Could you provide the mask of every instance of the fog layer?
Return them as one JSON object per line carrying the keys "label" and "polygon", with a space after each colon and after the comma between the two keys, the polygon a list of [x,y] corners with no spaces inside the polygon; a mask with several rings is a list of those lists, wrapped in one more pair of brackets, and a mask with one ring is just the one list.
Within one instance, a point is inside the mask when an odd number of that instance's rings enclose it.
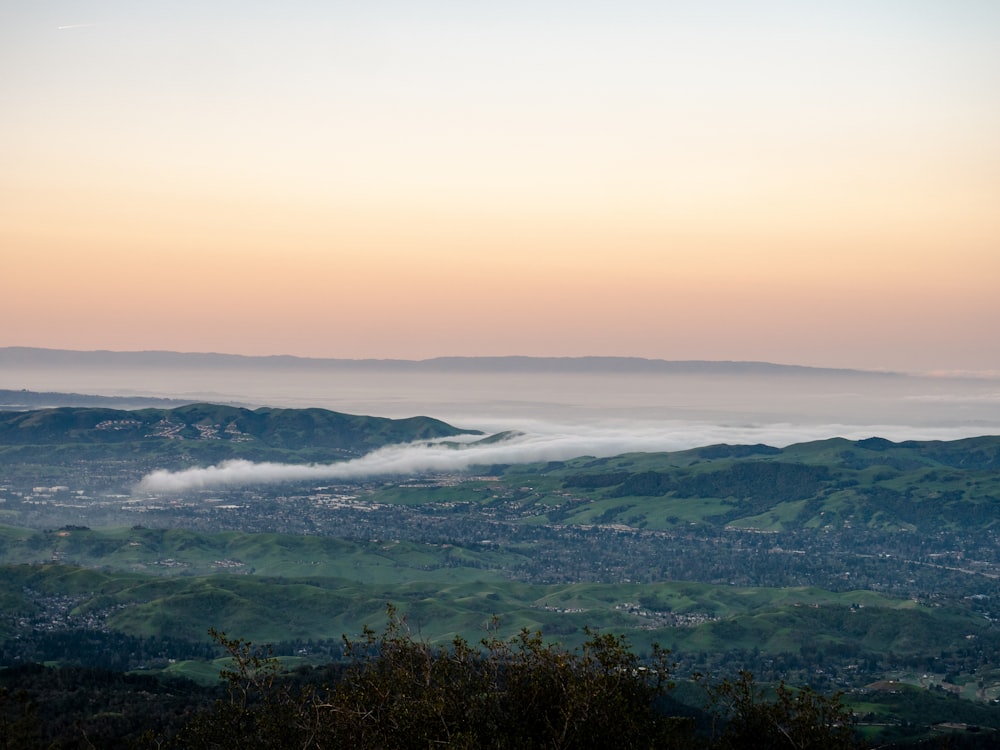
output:
{"label": "fog layer", "polygon": [[858,438],[878,436],[894,440],[950,439],[1000,433],[1000,380],[993,378],[934,377],[773,366],[759,363],[683,363],[605,358],[546,360],[510,358],[394,362],[224,357],[167,353],[76,353],[0,349],[0,388],[84,393],[113,396],[149,396],[245,405],[300,408],[320,407],[346,413],[398,418],[425,415],[488,433],[515,430],[518,436],[502,442],[468,444],[461,448],[425,443],[389,447],[353,461],[307,466],[282,466],[234,462],[177,473],[154,472],[143,480],[141,489],[158,492],[234,484],[462,470],[474,465],[559,460],[582,455],[605,456],[626,452],[678,450],[719,443],[764,443],[780,447],[794,442],[835,437]]}
{"label": "fog layer", "polygon": [[135,489],[151,493],[176,493],[194,489],[313,480],[354,480],[378,476],[406,476],[426,473],[455,472],[494,465],[554,461],[584,456],[605,457],[631,452],[671,451],[723,442],[747,444],[764,443],[778,447],[804,441],[836,436],[859,439],[876,435],[894,440],[913,439],[952,439],[964,436],[961,430],[945,427],[916,429],[890,425],[855,427],[844,425],[819,425],[813,426],[782,424],[735,426],[675,422],[661,425],[630,428],[594,425],[588,427],[535,423],[531,433],[519,433],[497,442],[478,441],[461,444],[453,441],[419,442],[388,446],[356,459],[326,464],[295,465],[234,460],[215,465],[174,472],[159,470],[145,476]]}

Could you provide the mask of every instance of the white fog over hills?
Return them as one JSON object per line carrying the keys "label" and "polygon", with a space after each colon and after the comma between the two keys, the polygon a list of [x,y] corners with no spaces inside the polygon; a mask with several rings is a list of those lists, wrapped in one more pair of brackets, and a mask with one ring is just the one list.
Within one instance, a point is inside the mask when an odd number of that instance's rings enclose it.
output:
{"label": "white fog over hills", "polygon": [[636,451],[670,451],[720,443],[786,445],[815,439],[883,437],[892,440],[945,440],[1000,433],[1000,380],[812,368],[752,362],[684,362],[606,357],[560,358],[494,357],[425,360],[330,360],[157,352],[93,352],[0,348],[0,389],[126,397],[132,400],[154,398],[296,408],[319,407],[341,412],[397,418],[421,415],[442,419],[458,427],[491,433],[513,431],[509,439],[479,442],[473,439],[461,450],[430,443],[390,446],[351,461],[301,466],[231,462],[179,472],[155,472],[142,481],[142,491],[165,492],[235,484],[461,470],[473,465],[561,460],[583,455],[607,456]]}
{"label": "white fog over hills", "polygon": [[717,442],[766,442],[778,446],[809,438],[882,436],[891,439],[942,439],[1000,433],[1000,379],[949,377],[803,367],[752,362],[684,362],[614,357],[546,358],[518,357],[453,357],[428,360],[347,360],[149,352],[90,352],[10,347],[0,349],[0,389],[207,401],[253,406],[320,407],[342,412],[391,417],[432,416],[465,428],[495,431],[512,429],[534,434],[647,436],[640,441],[650,449],[677,449]]}

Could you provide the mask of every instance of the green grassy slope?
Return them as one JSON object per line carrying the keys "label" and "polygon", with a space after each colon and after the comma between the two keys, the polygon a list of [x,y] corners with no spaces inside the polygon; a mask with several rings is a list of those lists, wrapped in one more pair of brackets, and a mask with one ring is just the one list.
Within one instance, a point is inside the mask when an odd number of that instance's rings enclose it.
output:
{"label": "green grassy slope", "polygon": [[207,534],[181,529],[126,528],[97,530],[74,528],[42,532],[0,526],[0,563],[61,563],[90,568],[164,575],[203,575],[222,572],[268,576],[313,577],[321,576],[343,578],[366,584],[390,584],[416,575],[427,580],[456,581],[474,576],[481,580],[499,579],[502,570],[516,564],[521,553],[396,541],[362,542],[329,537],[229,532]]}
{"label": "green grassy slope", "polygon": [[970,527],[980,530],[1000,525],[1000,437],[984,437],[946,442],[891,442],[877,438],[852,442],[839,438],[794,445],[780,450],[763,446],[714,446],[674,453],[629,454],[603,459],[584,457],[564,462],[509,467],[503,477],[508,486],[530,486],[537,515],[564,524],[617,524],[645,529],[668,529],[693,523],[767,530],[867,527],[876,529],[932,531]]}

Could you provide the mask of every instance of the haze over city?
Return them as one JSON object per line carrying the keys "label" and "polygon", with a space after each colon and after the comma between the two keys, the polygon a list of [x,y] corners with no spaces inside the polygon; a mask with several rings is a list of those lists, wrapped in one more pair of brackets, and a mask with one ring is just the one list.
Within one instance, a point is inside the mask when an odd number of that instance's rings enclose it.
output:
{"label": "haze over city", "polygon": [[1,346],[421,359],[445,355],[624,355],[669,359],[744,360],[905,371],[1000,371],[1000,212],[1000,5],[992,2],[534,3],[209,3],[16,2],[0,8],[0,200]]}

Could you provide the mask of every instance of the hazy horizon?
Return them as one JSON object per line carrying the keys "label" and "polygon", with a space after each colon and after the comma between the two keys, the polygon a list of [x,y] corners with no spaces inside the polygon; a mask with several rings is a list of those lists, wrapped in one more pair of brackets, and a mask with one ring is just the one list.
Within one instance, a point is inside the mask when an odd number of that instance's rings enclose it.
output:
{"label": "hazy horizon", "polygon": [[464,447],[435,441],[387,446],[359,458],[304,465],[231,461],[177,471],[153,470],[133,489],[137,493],[170,493],[246,484],[357,479],[373,475],[454,472],[485,465],[563,460],[585,455],[602,457],[631,452],[675,451],[715,444],[765,444],[777,447],[826,438],[910,440],[945,440],[1000,434],[1000,378],[926,377],[844,370],[823,370],[752,363],[684,363],[633,361],[526,359],[443,360],[430,362],[305,360],[292,358],[253,358],[156,352],[152,353],[0,350],[0,388],[116,396],[178,398],[254,407],[325,408],[345,413],[397,418],[427,416],[488,434],[510,431],[509,439],[479,443],[471,436]]}
{"label": "hazy horizon", "polygon": [[[777,369],[778,375],[722,369],[699,372],[547,371],[453,368],[402,368],[372,362],[363,367],[319,366],[316,362],[231,360],[229,366],[197,365],[204,359],[179,357],[171,368],[142,363],[142,358],[94,357],[95,366],[27,363],[17,367],[8,360],[0,370],[0,388],[123,396],[151,396],[243,405],[299,408],[320,407],[346,413],[399,418],[422,415],[441,419],[461,428],[492,433],[511,429],[523,434],[517,441],[480,450],[479,455],[496,454],[496,460],[546,460],[638,450],[675,450],[715,443],[765,443],[780,447],[795,442],[825,438],[950,439],[1000,433],[1000,379],[973,379]],[[449,453],[449,460],[469,460]]]}

